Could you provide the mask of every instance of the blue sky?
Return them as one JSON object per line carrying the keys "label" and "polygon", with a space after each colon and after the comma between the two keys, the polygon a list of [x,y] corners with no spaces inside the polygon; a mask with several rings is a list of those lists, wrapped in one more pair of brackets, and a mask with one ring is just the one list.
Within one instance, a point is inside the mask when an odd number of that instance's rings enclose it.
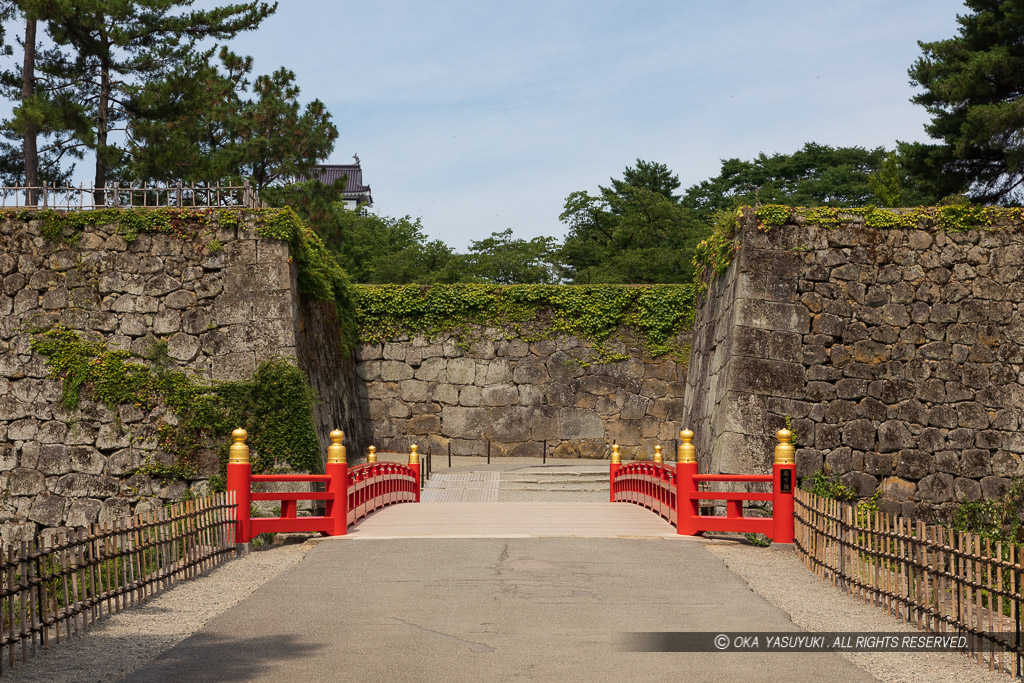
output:
{"label": "blue sky", "polygon": [[955,15],[965,9],[960,0],[819,0],[531,1],[510,2],[282,0],[278,12],[256,32],[236,37],[230,47],[255,58],[255,73],[267,73],[283,65],[296,72],[304,101],[319,97],[332,113],[341,133],[330,162],[346,163],[358,152],[379,214],[422,216],[426,232],[460,249],[494,231],[512,227],[517,236],[565,235],[558,216],[569,192],[595,189],[639,158],[665,163],[679,175],[683,188],[717,174],[723,157],[751,158],[759,152],[793,152],[809,140],[831,145],[890,146],[897,140],[924,140],[925,111],[907,101],[913,93],[906,70],[920,53],[916,41],[950,38],[956,31]]}

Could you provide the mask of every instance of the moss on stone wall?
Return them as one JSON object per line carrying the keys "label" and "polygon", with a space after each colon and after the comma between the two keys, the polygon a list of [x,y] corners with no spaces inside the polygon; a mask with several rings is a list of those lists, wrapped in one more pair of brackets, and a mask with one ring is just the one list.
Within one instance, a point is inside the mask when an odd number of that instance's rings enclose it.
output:
{"label": "moss on stone wall", "polygon": [[694,314],[693,288],[688,285],[596,285],[578,286],[556,285],[510,285],[454,284],[425,287],[417,285],[358,285],[354,287],[356,317],[362,342],[381,342],[405,336],[423,335],[429,337],[445,332],[452,332],[467,339],[479,326],[504,329],[509,336],[529,340],[568,335],[591,341],[596,352],[594,360],[604,362],[621,359],[607,351],[605,343],[621,331],[635,336],[653,356],[669,354],[685,356],[686,348],[675,340],[680,333],[691,328]]}
{"label": "moss on stone wall", "polygon": [[173,463],[149,463],[142,471],[152,476],[194,478],[198,473],[200,450],[216,446],[222,470],[226,462],[230,431],[240,426],[250,431],[254,471],[265,472],[284,462],[293,470],[312,472],[320,466],[319,447],[312,419],[313,395],[303,371],[279,359],[262,363],[250,379],[230,382],[206,383],[173,368],[164,344],[157,343],[146,356],[147,364],[133,359],[127,351],[110,351],[102,341],[90,341],[61,325],[34,334],[31,339],[31,348],[47,359],[52,377],[62,380],[62,402],[67,408],[76,409],[83,394],[113,410],[125,404],[147,412],[164,406],[172,411],[176,421],[164,421],[159,427],[159,448],[173,456]]}
{"label": "moss on stone wall", "polygon": [[832,229],[845,225],[862,222],[865,227],[881,229],[921,229],[930,231],[961,232],[976,229],[1001,229],[1008,226],[1024,224],[1024,207],[1012,207],[976,206],[964,203],[943,206],[890,209],[871,206],[850,208],[830,207],[794,207],[782,205],[765,205],[752,209],[759,229],[765,232],[788,223],[818,225],[827,229]]}
{"label": "moss on stone wall", "polygon": [[734,211],[722,211],[717,215],[712,236],[699,243],[695,250],[693,260],[695,268],[694,288],[698,295],[706,291],[708,283],[726,271],[740,245],[734,234],[740,223],[753,217],[759,230],[766,233],[787,224],[804,225],[816,225],[829,230],[853,224],[878,229],[918,229],[934,232],[963,232],[971,230],[996,230],[1024,226],[1024,207],[978,206],[963,202],[944,206],[889,209],[871,206],[865,207],[800,207],[772,204],[755,207],[742,207]]}
{"label": "moss on stone wall", "polygon": [[300,219],[291,208],[240,209],[234,208],[163,208],[112,208],[87,211],[21,210],[0,211],[1,219],[40,220],[42,235],[49,241],[65,240],[74,245],[86,229],[103,225],[117,225],[124,240],[131,243],[140,233],[158,233],[178,239],[201,242],[211,254],[223,247],[216,238],[218,229],[236,229],[250,227],[260,237],[280,240],[289,243],[292,260],[296,264],[299,290],[304,296],[317,301],[333,301],[337,308],[342,341],[346,349],[352,348],[358,336],[350,280],[319,236]]}

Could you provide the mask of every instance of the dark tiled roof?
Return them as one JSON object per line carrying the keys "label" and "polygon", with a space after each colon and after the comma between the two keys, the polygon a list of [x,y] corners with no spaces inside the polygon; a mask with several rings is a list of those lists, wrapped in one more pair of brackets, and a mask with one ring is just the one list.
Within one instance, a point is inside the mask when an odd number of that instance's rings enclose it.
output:
{"label": "dark tiled roof", "polygon": [[318,165],[306,176],[299,176],[300,181],[315,179],[319,180],[325,184],[330,185],[343,176],[347,176],[347,182],[345,186],[345,194],[354,193],[367,193],[371,191],[369,186],[363,184],[362,170],[359,165],[352,164],[350,165]]}

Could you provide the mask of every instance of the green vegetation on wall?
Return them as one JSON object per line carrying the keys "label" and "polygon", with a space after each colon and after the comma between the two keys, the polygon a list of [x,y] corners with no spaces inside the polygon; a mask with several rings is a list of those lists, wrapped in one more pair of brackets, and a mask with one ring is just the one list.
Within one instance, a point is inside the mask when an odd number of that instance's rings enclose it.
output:
{"label": "green vegetation on wall", "polygon": [[771,204],[757,207],[754,211],[759,230],[766,232],[788,223],[815,224],[827,229],[832,229],[861,220],[866,227],[881,229],[917,229],[947,232],[962,232],[975,229],[998,229],[1008,224],[1024,224],[1024,207],[975,206],[962,201],[942,206],[899,209],[886,209],[872,206],[852,208],[826,207],[794,207]]}
{"label": "green vegetation on wall", "polygon": [[828,230],[855,223],[877,229],[920,229],[935,232],[963,232],[976,229],[996,230],[1015,225],[1024,225],[1024,207],[974,206],[963,199],[943,206],[890,209],[871,206],[851,208],[833,207],[797,207],[775,204],[721,211],[715,215],[713,235],[699,243],[694,253],[693,262],[695,267],[694,288],[698,294],[706,291],[708,283],[726,271],[740,245],[734,237],[740,221],[752,211],[759,230],[766,233],[787,224],[817,225]]}
{"label": "green vegetation on wall", "polygon": [[250,224],[258,237],[287,241],[298,272],[298,285],[301,293],[312,300],[333,301],[336,305],[343,344],[349,349],[356,342],[357,330],[354,320],[351,287],[348,277],[317,233],[306,225],[289,207],[257,209],[216,208],[111,208],[92,211],[0,211],[1,219],[40,220],[42,234],[49,241],[64,239],[74,244],[85,229],[105,225],[116,225],[127,242],[135,241],[140,233],[156,233],[187,241],[199,241],[208,252],[217,253],[224,246],[214,238],[218,228],[234,229]]}
{"label": "green vegetation on wall", "polygon": [[149,462],[139,470],[152,476],[191,478],[197,475],[201,449],[217,448],[222,470],[227,458],[231,430],[243,426],[250,434],[254,472],[265,472],[284,462],[294,471],[315,471],[320,465],[319,446],[312,418],[313,393],[302,371],[280,359],[262,363],[252,377],[242,381],[207,383],[174,369],[165,345],[157,342],[145,358],[149,363],[134,362],[127,351],[110,351],[102,341],[88,341],[73,331],[59,325],[33,334],[30,348],[47,358],[52,377],[62,380],[62,404],[69,409],[76,409],[83,395],[115,410],[127,404],[147,411],[166,405],[177,419],[177,424],[166,423],[158,429],[159,448],[174,457],[172,463]]}
{"label": "green vegetation on wall", "polygon": [[693,288],[688,285],[586,285],[582,286],[453,284],[428,287],[413,285],[358,285],[354,287],[356,316],[362,342],[381,342],[404,336],[423,335],[429,337],[451,332],[467,341],[472,335],[472,328],[491,326],[505,330],[510,336],[530,340],[567,335],[587,340],[593,344],[597,363],[623,359],[606,351],[605,343],[623,328],[638,339],[652,355],[674,354],[684,358],[688,350],[676,341],[676,336],[692,327],[694,312]]}
{"label": "green vegetation on wall", "polygon": [[1024,527],[1022,527],[1022,510],[1024,510],[1024,479],[1015,478],[1006,492],[999,498],[990,498],[974,501],[962,500],[954,507],[950,526],[954,531],[978,534],[987,539],[1017,543],[1024,541]]}

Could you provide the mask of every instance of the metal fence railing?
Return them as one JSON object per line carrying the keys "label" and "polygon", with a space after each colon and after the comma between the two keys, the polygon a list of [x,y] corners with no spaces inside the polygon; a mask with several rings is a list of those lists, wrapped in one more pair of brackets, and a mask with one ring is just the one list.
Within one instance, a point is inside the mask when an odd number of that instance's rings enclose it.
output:
{"label": "metal fence railing", "polygon": [[968,653],[978,664],[1019,678],[1022,669],[1021,597],[1022,551],[1013,544],[990,540],[973,533],[956,532],[943,526],[887,514],[798,490],[795,497],[796,554],[814,574],[856,597],[921,630],[942,633],[957,632],[966,636]]}
{"label": "metal fence railing", "polygon": [[100,187],[83,184],[77,186],[44,184],[38,187],[14,186],[0,186],[0,209],[18,209],[90,210],[104,208],[147,208],[164,207],[187,208],[213,207],[262,208],[267,205],[259,197],[257,192],[247,181],[240,185],[223,185],[215,183],[136,184],[132,183],[124,185],[115,183]]}

